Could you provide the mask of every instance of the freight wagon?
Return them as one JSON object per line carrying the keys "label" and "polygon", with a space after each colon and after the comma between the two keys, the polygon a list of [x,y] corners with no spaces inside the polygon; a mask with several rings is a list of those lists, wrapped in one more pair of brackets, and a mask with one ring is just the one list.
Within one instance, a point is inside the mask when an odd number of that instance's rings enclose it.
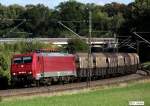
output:
{"label": "freight wagon", "polygon": [[[135,53],[92,53],[92,54],[89,60],[90,60],[88,65],[88,54],[86,53],[69,54],[65,53],[54,53],[34,52],[34,53],[15,55],[13,56],[11,66],[11,77],[12,85],[15,85],[19,83],[24,84],[30,84],[35,82],[38,85],[42,83],[42,84],[46,84],[50,85],[53,82],[62,82],[66,81],[68,82],[77,79],[85,79],[90,75],[91,78],[99,78],[104,77],[109,75],[113,75],[114,76],[119,74],[123,74],[136,73],[139,63],[139,56]],[[89,73],[89,69],[90,67],[90,71]]]}

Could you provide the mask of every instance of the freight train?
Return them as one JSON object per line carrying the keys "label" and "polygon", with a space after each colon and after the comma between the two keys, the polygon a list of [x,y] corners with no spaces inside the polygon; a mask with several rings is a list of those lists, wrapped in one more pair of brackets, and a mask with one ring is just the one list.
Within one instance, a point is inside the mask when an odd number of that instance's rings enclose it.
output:
{"label": "freight train", "polygon": [[94,79],[112,75],[113,76],[118,75],[122,75],[131,73],[135,73],[138,69],[139,63],[139,56],[135,53],[92,53],[88,59],[88,53],[78,53],[74,54],[62,53],[58,53],[60,52],[55,53],[51,52],[52,53],[44,52],[34,52],[32,53],[15,55],[12,57],[11,66],[11,77],[12,85],[19,84],[17,83],[25,84],[29,84],[34,83],[38,86],[41,84],[47,84],[49,85],[54,82],[64,81],[69,82],[69,81],[85,79],[90,76],[90,78]]}

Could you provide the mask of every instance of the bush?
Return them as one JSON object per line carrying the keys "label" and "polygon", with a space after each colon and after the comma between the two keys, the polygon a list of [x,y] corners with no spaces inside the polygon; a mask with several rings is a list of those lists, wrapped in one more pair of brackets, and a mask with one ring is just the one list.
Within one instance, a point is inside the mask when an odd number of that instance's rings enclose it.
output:
{"label": "bush", "polygon": [[0,70],[6,71],[8,67],[8,65],[6,61],[6,60],[3,55],[0,55]]}
{"label": "bush", "polygon": [[150,70],[150,62],[146,62],[142,64],[142,68],[146,70]]}
{"label": "bush", "polygon": [[8,64],[6,59],[5,56],[0,54],[0,89],[6,89],[8,86],[9,73],[8,75],[6,71],[8,70]]}
{"label": "bush", "polygon": [[87,52],[89,48],[87,43],[85,43],[87,42],[80,39],[71,39],[69,40],[68,41],[67,49],[69,53],[82,52]]}

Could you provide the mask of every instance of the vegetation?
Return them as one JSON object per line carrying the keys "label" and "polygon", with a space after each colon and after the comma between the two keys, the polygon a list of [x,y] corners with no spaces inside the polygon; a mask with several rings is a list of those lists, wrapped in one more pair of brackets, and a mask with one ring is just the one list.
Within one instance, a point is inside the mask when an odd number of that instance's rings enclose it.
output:
{"label": "vegetation", "polygon": [[68,95],[59,96],[45,97],[36,97],[32,99],[28,99],[22,100],[18,99],[13,99],[10,101],[2,101],[0,104],[0,105],[5,106],[36,106],[34,105],[38,104],[38,106],[50,106],[48,105],[55,106],[101,106],[99,105],[106,106],[125,106],[129,105],[129,101],[143,101],[145,102],[144,106],[149,106],[150,104],[149,97],[150,99],[150,83],[148,82],[144,82],[146,83],[132,84],[125,87],[110,88],[108,89],[100,90],[84,93]]}
{"label": "vegetation", "polygon": [[150,62],[146,62],[142,64],[142,68],[146,70],[149,70],[150,72]]}
{"label": "vegetation", "polygon": [[89,47],[87,43],[85,43],[87,42],[80,39],[74,38],[76,39],[72,39],[68,40],[68,44],[66,48],[68,49],[66,50],[70,53],[81,52],[88,52]]}
{"label": "vegetation", "polygon": [[125,34],[123,35],[130,34],[134,31],[139,31],[137,32],[144,31],[148,31],[150,30],[148,26],[150,25],[150,20],[149,22],[150,14],[150,3],[146,0],[135,0],[135,2],[133,2],[127,5],[114,2],[113,2],[109,4],[105,4],[104,6],[93,4],[84,4],[73,0],[69,0],[71,1],[61,2],[57,7],[56,5],[55,9],[51,9],[41,4],[35,5],[27,5],[24,7],[14,4],[16,5],[5,6],[0,4],[0,37],[65,37],[69,34],[67,30],[58,24],[58,21],[65,21],[64,24],[66,25],[76,32],[82,36],[87,36],[88,34],[88,14],[89,8],[92,12],[93,30],[93,36],[100,37],[112,37],[114,32],[119,34],[120,35]]}
{"label": "vegetation", "polygon": [[3,89],[7,87],[8,85],[8,81],[9,77],[8,79],[9,75],[7,74],[9,74],[7,70],[8,70],[8,64],[6,59],[5,56],[0,53],[0,89]]}

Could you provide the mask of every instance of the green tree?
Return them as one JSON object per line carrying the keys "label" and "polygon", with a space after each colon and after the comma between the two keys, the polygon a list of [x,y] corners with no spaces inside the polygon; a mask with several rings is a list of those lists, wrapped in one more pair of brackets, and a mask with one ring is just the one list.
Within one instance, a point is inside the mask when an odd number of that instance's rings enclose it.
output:
{"label": "green tree", "polygon": [[124,4],[117,3],[115,2],[111,2],[113,3],[106,4],[104,5],[103,10],[105,12],[107,12],[110,17],[118,14],[119,13],[125,13],[127,8],[126,9],[126,5]]}
{"label": "green tree", "polygon": [[77,39],[69,39],[68,42],[67,49],[69,53],[83,52],[87,52],[89,48],[87,43],[85,43],[87,42],[80,39],[75,38]]}
{"label": "green tree", "polygon": [[148,0],[135,0],[135,5],[134,6],[139,9],[146,9],[150,8],[150,1]]}
{"label": "green tree", "polygon": [[[93,8],[92,16],[93,26],[93,30],[96,32],[97,30],[98,33],[93,33],[92,35],[96,37],[106,37],[106,36],[108,32],[107,31],[111,30],[110,25],[111,27],[111,22],[112,18],[107,16],[109,15],[105,12],[102,12],[102,9],[100,7],[96,6],[97,7]],[[111,36],[110,34],[109,36]]]}
{"label": "green tree", "polygon": [[143,1],[142,4],[140,0],[136,0],[136,2],[134,2],[128,5],[128,11],[127,9],[125,17],[125,21],[122,25],[119,30],[121,33],[126,32],[126,34],[130,34],[135,31],[138,32],[146,32],[148,31],[149,33],[150,29],[150,19],[149,21],[150,15],[150,10],[149,5],[147,8],[146,4],[146,0],[141,0]]}
{"label": "green tree", "polygon": [[[20,23],[21,22],[16,20],[19,16],[21,14],[25,11],[23,7],[18,5],[11,5],[7,7],[0,5],[0,20],[1,18],[0,22],[1,20],[0,25],[0,37],[22,37],[18,34],[18,35],[15,33],[14,33],[16,30],[14,30],[11,32],[12,29]],[[21,31],[17,28],[16,27],[17,31],[18,32],[19,32]]]}
{"label": "green tree", "polygon": [[39,4],[35,6],[33,5],[28,5],[24,8],[26,8],[26,12],[25,10],[24,14],[20,15],[20,18],[27,19],[27,21],[24,26],[21,27],[27,32],[29,32],[33,34],[28,36],[31,37],[48,37],[48,33],[47,32],[49,27],[48,26],[49,17],[51,14],[51,12],[48,7],[43,6],[45,5]]}
{"label": "green tree", "polygon": [[[85,24],[79,21],[83,21],[87,18],[85,16],[85,12],[86,6],[84,4],[77,2],[73,0],[71,0],[69,1],[60,3],[56,8],[57,11],[59,16],[58,20],[61,21],[73,21],[71,22],[65,22],[65,25],[72,29],[73,30],[77,33],[80,33],[78,34],[83,35],[81,30],[84,29],[85,29],[85,25],[82,24]],[[61,27],[60,26],[60,30],[64,32],[65,29]]]}

